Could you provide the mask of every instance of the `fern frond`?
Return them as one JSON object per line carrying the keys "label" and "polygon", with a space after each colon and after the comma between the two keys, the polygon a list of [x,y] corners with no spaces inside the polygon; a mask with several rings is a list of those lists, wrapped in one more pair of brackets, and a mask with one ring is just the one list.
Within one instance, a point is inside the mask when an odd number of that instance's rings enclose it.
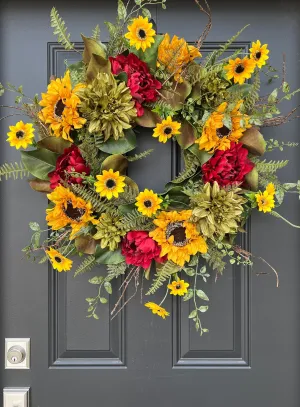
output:
{"label": "fern frond", "polygon": [[126,158],[127,158],[129,162],[133,162],[147,157],[149,155],[154,151],[153,149],[150,149],[146,150],[140,153],[136,154],[133,156],[126,156]]}
{"label": "fern frond", "polygon": [[63,45],[66,50],[74,50],[74,43],[71,43],[70,38],[70,33],[67,33],[67,28],[63,19],[59,16],[58,12],[55,7],[53,7],[50,14],[51,20],[51,26],[54,30],[52,34],[57,35],[58,41],[59,42]]}
{"label": "fern frond", "polygon": [[167,279],[168,280],[171,275],[179,271],[181,267],[177,265],[171,261],[167,261],[159,270],[155,275],[155,277],[151,286],[146,295],[150,295],[155,293],[164,283]]}
{"label": "fern frond", "polygon": [[150,230],[154,228],[153,222],[147,217],[142,215],[139,211],[135,209],[131,212],[124,214],[122,220],[122,225],[124,229],[133,230]]}
{"label": "fern frond", "polygon": [[256,70],[256,72],[254,76],[253,85],[249,93],[244,100],[244,105],[247,111],[247,112],[251,112],[259,98],[260,86],[261,82],[260,81],[260,74],[258,70]]}
{"label": "fern frond", "polygon": [[103,200],[96,192],[89,188],[85,186],[78,184],[71,184],[70,187],[73,192],[80,197],[86,201],[88,201],[92,204],[93,210],[99,213],[115,210],[112,206],[111,204],[106,201]]}
{"label": "fern frond", "polygon": [[185,151],[184,154],[185,168],[176,178],[172,180],[172,183],[178,184],[194,176],[196,173],[199,167],[199,162],[196,160],[194,155]]}
{"label": "fern frond", "polygon": [[124,275],[127,268],[128,267],[126,263],[125,262],[121,262],[123,263],[107,265],[107,269],[108,273],[106,277],[105,276],[105,281],[110,281],[117,278],[122,275]]}
{"label": "fern frond", "polygon": [[104,135],[101,133],[99,134],[94,135],[95,146],[98,148],[100,148],[104,142]]}
{"label": "fern frond", "polygon": [[138,194],[138,193],[137,189],[133,188],[129,185],[126,185],[123,193],[119,195],[119,197],[113,200],[113,204],[116,206],[134,203]]}
{"label": "fern frond", "polygon": [[15,180],[19,178],[22,179],[25,177],[30,175],[29,171],[25,168],[22,162],[18,163],[16,162],[14,163],[6,163],[1,166],[0,167],[0,182],[4,176],[5,180],[12,178]]}
{"label": "fern frond", "polygon": [[98,24],[97,24],[95,28],[93,29],[91,38],[92,38],[97,41],[100,41],[100,28]]}
{"label": "fern frond", "polygon": [[96,264],[96,260],[95,256],[91,255],[88,255],[83,261],[77,268],[75,272],[74,277],[75,277],[86,272],[91,271],[91,270]]}
{"label": "fern frond", "polygon": [[289,161],[287,160],[273,161],[273,160],[266,162],[268,161],[265,160],[261,161],[256,161],[256,168],[258,172],[258,173],[262,174],[271,173],[271,174],[276,172],[277,170],[281,169],[287,165]]}
{"label": "fern frond", "polygon": [[227,51],[232,44],[249,25],[250,24],[248,24],[239,31],[223,45],[217,50],[208,55],[205,65],[206,67],[209,66],[214,65],[215,61],[225,52]]}

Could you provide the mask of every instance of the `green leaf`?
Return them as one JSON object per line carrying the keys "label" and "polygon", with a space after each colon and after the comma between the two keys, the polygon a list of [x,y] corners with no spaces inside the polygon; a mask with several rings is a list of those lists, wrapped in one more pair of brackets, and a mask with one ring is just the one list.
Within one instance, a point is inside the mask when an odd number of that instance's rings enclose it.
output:
{"label": "green leaf", "polygon": [[164,90],[166,89],[161,90],[161,94],[167,99],[169,105],[176,111],[181,110],[186,99],[190,94],[192,89],[192,85],[188,82],[184,80],[181,84],[176,82],[171,90]]}
{"label": "green leaf", "polygon": [[266,143],[263,136],[256,127],[251,127],[245,131],[239,141],[243,144],[245,148],[247,148],[250,153],[256,156],[260,156],[264,154],[266,149]]}
{"label": "green leaf", "polygon": [[149,69],[155,71],[156,69],[157,60],[158,48],[164,37],[164,35],[156,35],[154,39],[155,42],[151,45],[151,47],[146,49],[144,52],[140,49],[141,50],[137,50],[134,48],[130,50],[134,53],[143,61],[148,65]]}
{"label": "green leaf", "polygon": [[143,8],[142,11],[143,16],[148,18],[150,21],[151,17],[151,13],[147,8]]}
{"label": "green leaf", "polygon": [[103,249],[98,245],[96,249],[95,254],[96,263],[101,264],[118,264],[124,262],[124,258],[121,253],[121,252],[120,248],[114,251],[110,251],[107,249]]}
{"label": "green leaf", "polygon": [[254,85],[245,83],[245,84],[240,85],[238,84],[231,86],[226,90],[232,94],[240,94],[243,96],[241,97],[246,97],[250,92]]}
{"label": "green leaf", "polygon": [[194,144],[188,148],[189,151],[196,156],[199,161],[200,164],[202,165],[209,160],[212,156],[212,154],[210,154],[204,150],[199,150],[199,146],[198,144]]}
{"label": "green leaf", "polygon": [[87,70],[86,74],[88,83],[92,82],[97,76],[99,72],[110,74],[111,72],[111,66],[110,61],[100,55],[92,54]]}
{"label": "green leaf", "polygon": [[92,314],[94,319],[99,320],[99,316],[96,314]]}
{"label": "green leaf", "polygon": [[276,89],[278,88],[274,89],[271,93],[268,98],[268,103],[275,103],[277,100],[278,93],[278,89]]}
{"label": "green leaf", "polygon": [[42,148],[41,149],[29,151],[21,151],[21,155],[22,161],[25,167],[31,174],[39,179],[44,180],[49,180],[48,176],[49,172],[51,172],[55,169],[56,165],[56,161],[59,155],[46,149]]}
{"label": "green leaf", "polygon": [[112,294],[112,287],[110,282],[106,281],[104,284],[104,287],[108,294]]}
{"label": "green leaf", "polygon": [[125,136],[117,140],[115,140],[112,138],[109,139],[104,143],[98,146],[99,150],[100,150],[109,154],[123,154],[128,152],[132,150],[136,147],[137,143],[136,140],[136,136],[133,130],[132,129],[124,130]]}
{"label": "green leaf", "polygon": [[208,301],[209,301],[209,299],[205,293],[201,290],[197,290],[196,292],[197,296],[203,300]]}
{"label": "green leaf", "polygon": [[93,55],[101,56],[105,61],[106,59],[106,52],[103,44],[93,38],[86,37],[82,34],[81,34],[84,44],[83,61],[85,64],[89,64]]}
{"label": "green leaf", "polygon": [[1,82],[0,85],[0,96],[1,96],[5,93],[5,89],[2,84]]}
{"label": "green leaf", "polygon": [[112,169],[114,171],[118,171],[122,174],[125,174],[128,166],[128,161],[126,157],[120,154],[115,154],[106,158],[103,162],[101,166],[101,171],[106,170]]}
{"label": "green leaf", "polygon": [[195,269],[187,267],[183,267],[185,268],[183,269],[185,273],[189,276],[194,276],[196,272]]}
{"label": "green leaf", "polygon": [[58,138],[54,136],[49,136],[37,142],[37,147],[46,149],[58,154],[63,154],[65,149],[71,147],[72,143],[62,138]]}
{"label": "green leaf", "polygon": [[290,92],[290,87],[288,83],[287,82],[283,82],[282,87],[283,92],[286,93]]}
{"label": "green leaf", "polygon": [[102,297],[100,297],[100,301],[102,304],[106,304],[108,301],[106,298]]}
{"label": "green leaf", "polygon": [[127,15],[126,7],[125,6],[122,0],[118,0],[118,8],[117,10],[118,14],[118,18],[121,20],[125,20]]}
{"label": "green leaf", "polygon": [[159,123],[162,121],[161,120],[160,116],[156,113],[152,111],[147,108],[144,108],[144,113],[143,115],[136,118],[135,120],[138,125],[142,127],[151,128],[152,128],[156,127],[157,123]]}
{"label": "green leaf", "polygon": [[192,289],[188,289],[188,292],[184,295],[183,300],[184,301],[189,301],[193,296],[193,291]]}
{"label": "green leaf", "polygon": [[199,311],[203,313],[207,311],[209,307],[207,306],[200,306],[199,309]]}
{"label": "green leaf", "polygon": [[36,222],[31,222],[30,221],[29,226],[32,231],[39,231],[40,229],[40,227],[38,223]]}
{"label": "green leaf", "polygon": [[194,310],[189,314],[188,318],[191,319],[197,316],[197,310]]}
{"label": "green leaf", "polygon": [[94,285],[98,285],[102,283],[104,279],[104,277],[102,276],[96,276],[88,280],[89,283]]}

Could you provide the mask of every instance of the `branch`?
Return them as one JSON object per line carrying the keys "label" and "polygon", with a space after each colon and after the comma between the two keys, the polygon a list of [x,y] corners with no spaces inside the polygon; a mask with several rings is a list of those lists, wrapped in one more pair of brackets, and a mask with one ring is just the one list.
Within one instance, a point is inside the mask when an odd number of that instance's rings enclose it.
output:
{"label": "branch", "polygon": [[196,43],[196,47],[199,49],[200,49],[208,34],[212,27],[212,20],[211,11],[209,6],[207,2],[207,0],[204,0],[206,5],[207,9],[204,9],[203,6],[200,5],[199,0],[195,0],[195,2],[198,6],[201,12],[202,12],[207,15],[208,19],[208,21],[203,32],[202,33]]}

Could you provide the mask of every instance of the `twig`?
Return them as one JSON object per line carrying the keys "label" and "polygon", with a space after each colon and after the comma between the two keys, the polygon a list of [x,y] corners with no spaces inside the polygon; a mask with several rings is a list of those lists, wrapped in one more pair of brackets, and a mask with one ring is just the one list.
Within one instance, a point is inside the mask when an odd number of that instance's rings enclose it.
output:
{"label": "twig", "polygon": [[200,49],[208,34],[212,27],[212,20],[211,11],[209,6],[206,0],[205,1],[205,5],[206,3],[207,10],[204,9],[203,6],[200,5],[199,0],[195,0],[196,5],[197,4],[200,9],[200,11],[206,14],[208,18],[208,21],[206,25],[204,30],[197,41],[196,42],[196,46],[199,50]]}

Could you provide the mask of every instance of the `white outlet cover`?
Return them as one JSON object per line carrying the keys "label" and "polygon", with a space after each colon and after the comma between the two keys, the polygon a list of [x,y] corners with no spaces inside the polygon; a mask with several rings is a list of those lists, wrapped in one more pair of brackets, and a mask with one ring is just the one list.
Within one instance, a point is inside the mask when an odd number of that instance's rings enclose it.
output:
{"label": "white outlet cover", "polygon": [[[5,369],[30,369],[30,338],[6,338],[5,341]],[[7,356],[8,351],[12,346],[16,346],[16,345],[20,346],[25,349],[26,354],[25,358],[21,363],[17,364],[13,364],[8,361]]]}
{"label": "white outlet cover", "polygon": [[29,407],[29,394],[30,388],[4,388],[3,393],[3,407]]}

